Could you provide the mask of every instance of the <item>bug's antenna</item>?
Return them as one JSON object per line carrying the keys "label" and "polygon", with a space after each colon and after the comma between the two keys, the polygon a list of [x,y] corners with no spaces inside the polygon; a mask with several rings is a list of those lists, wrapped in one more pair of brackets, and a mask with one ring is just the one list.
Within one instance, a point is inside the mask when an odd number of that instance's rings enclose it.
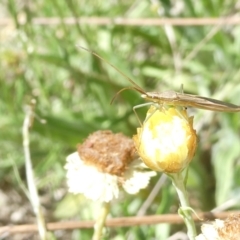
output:
{"label": "bug's antenna", "polygon": [[122,91],[126,89],[134,89],[141,93],[145,93],[146,92],[131,79],[125,74],[122,72],[109,62],[93,51],[78,45],[76,46],[92,54],[103,61],[109,65],[119,73],[133,85],[133,87],[131,88],[125,88],[121,90],[114,96],[112,102],[111,100],[111,104],[115,98],[115,96],[119,94]]}
{"label": "bug's antenna", "polygon": [[146,94],[146,92],[141,90],[141,87],[140,89],[133,86],[129,86],[131,87],[126,87],[120,90],[115,94],[110,103],[111,105],[113,102],[117,97],[120,93],[126,90],[135,90],[143,94]]}

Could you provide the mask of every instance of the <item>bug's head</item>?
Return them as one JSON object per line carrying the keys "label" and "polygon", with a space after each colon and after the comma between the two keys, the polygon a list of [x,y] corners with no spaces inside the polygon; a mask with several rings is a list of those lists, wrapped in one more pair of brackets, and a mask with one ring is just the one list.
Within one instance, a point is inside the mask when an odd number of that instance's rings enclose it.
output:
{"label": "bug's head", "polygon": [[147,96],[146,92],[141,88],[139,87],[133,86],[129,86],[131,87],[127,87],[123,88],[116,93],[112,99],[110,103],[111,105],[113,102],[117,97],[120,93],[126,90],[134,90],[142,94],[140,95],[143,96]]}

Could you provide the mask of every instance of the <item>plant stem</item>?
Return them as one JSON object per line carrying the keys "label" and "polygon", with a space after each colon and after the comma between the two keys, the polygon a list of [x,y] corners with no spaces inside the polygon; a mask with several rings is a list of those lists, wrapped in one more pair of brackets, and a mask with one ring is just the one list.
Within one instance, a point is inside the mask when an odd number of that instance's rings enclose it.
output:
{"label": "plant stem", "polygon": [[106,219],[109,212],[110,207],[110,203],[104,202],[103,201],[100,211],[100,213],[95,223],[94,228],[94,232],[92,240],[98,240],[102,239],[102,236],[103,228],[105,224]]}
{"label": "plant stem", "polygon": [[169,174],[169,175],[172,180],[172,182],[174,186],[175,187],[180,201],[181,207],[179,210],[179,214],[182,216],[187,227],[187,233],[190,240],[194,240],[196,236],[196,231],[195,224],[193,220],[191,212],[192,212],[189,203],[188,195],[187,193],[185,183],[185,178],[184,171],[183,171],[179,173]]}

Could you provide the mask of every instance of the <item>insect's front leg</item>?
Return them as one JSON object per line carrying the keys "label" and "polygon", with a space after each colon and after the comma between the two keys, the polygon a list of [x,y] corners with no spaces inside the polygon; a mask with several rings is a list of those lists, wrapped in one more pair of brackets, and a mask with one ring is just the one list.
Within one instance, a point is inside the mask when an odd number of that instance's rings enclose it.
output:
{"label": "insect's front leg", "polygon": [[147,102],[149,103],[145,103],[134,106],[133,109],[134,113],[137,118],[140,125],[142,128],[142,123],[140,119],[139,118],[138,113],[137,115],[136,109],[151,105],[153,105],[153,103],[151,102]]}

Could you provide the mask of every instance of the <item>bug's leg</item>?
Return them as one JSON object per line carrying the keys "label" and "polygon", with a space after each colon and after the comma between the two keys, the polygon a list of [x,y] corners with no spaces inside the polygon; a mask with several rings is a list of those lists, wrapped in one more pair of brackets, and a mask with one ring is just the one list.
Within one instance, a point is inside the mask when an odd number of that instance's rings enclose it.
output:
{"label": "bug's leg", "polygon": [[153,115],[157,110],[163,111],[164,113],[165,109],[163,105],[164,104],[154,103],[150,104],[155,107],[155,110],[146,118],[144,122],[148,121]]}
{"label": "bug's leg", "polygon": [[185,106],[181,107],[182,109],[181,111],[180,107],[178,108],[176,108],[176,110],[180,117],[186,121],[188,124],[189,120],[188,118],[185,117],[187,116],[185,116],[180,112],[184,110],[187,111],[187,107],[183,107]]}
{"label": "bug's leg", "polygon": [[165,113],[166,109],[167,109],[166,106],[166,104],[165,106],[162,102],[160,105],[159,103],[157,107],[156,105],[155,107],[164,113]]}
{"label": "bug's leg", "polygon": [[[180,91],[183,95],[184,93],[184,86],[185,85],[181,84]],[[186,109],[187,109],[187,107],[183,107]]]}
{"label": "bug's leg", "polygon": [[[176,110],[179,115],[180,116],[187,121],[188,121],[184,115],[182,114],[180,109],[182,108],[183,110],[187,111],[187,107],[181,106],[183,107],[179,107],[173,106]],[[156,109],[149,117],[153,116],[151,115],[154,114],[157,109],[160,109],[164,114],[166,109],[164,105],[165,104],[158,104],[158,107],[154,105],[156,108]]]}
{"label": "bug's leg", "polygon": [[[144,122],[148,121],[148,120],[159,108],[159,104],[151,102],[147,103],[146,103],[134,106],[133,109],[134,112],[136,116],[141,127],[142,129],[143,125],[142,122],[140,120],[136,111],[136,109],[147,106],[151,105],[155,106],[156,109],[144,120]],[[141,142],[142,142],[140,139],[138,148],[140,148]],[[141,140],[142,138],[142,134],[140,138]]]}
{"label": "bug's leg", "polygon": [[183,95],[184,93],[183,87],[184,87],[182,83],[180,87],[180,91]]}
{"label": "bug's leg", "polygon": [[[183,84],[181,84],[180,91],[183,95],[184,93],[183,86],[184,88]],[[187,110],[187,107],[184,107],[185,110]]]}
{"label": "bug's leg", "polygon": [[136,109],[147,106],[154,104],[151,102],[148,103],[140,104],[133,107],[133,109],[135,116],[136,116],[139,123],[142,128],[142,123],[139,118],[138,113],[137,115]]}

